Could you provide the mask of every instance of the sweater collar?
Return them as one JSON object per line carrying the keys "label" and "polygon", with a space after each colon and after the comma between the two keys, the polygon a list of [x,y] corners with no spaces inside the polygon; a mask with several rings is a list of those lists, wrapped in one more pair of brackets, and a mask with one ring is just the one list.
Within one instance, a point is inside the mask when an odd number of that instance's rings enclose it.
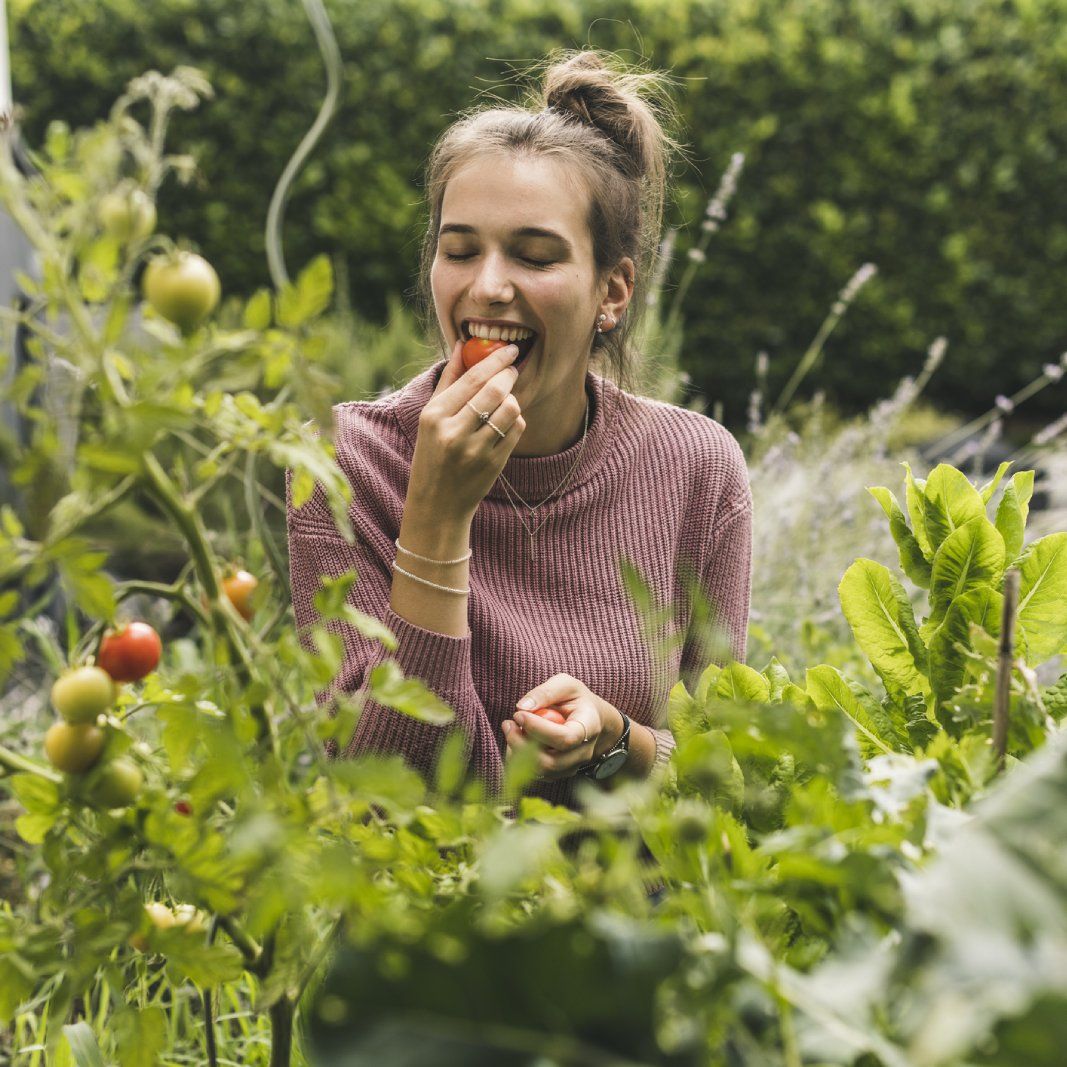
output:
{"label": "sweater collar", "polygon": [[[614,382],[587,370],[585,389],[591,400],[588,429],[583,450],[581,438],[565,451],[546,456],[530,457],[509,456],[502,473],[514,491],[530,504],[537,504],[555,491],[577,461],[577,465],[560,496],[586,481],[600,464],[614,435],[623,392]],[[418,432],[419,420],[424,405],[433,394],[447,361],[440,360],[410,380],[395,396],[396,417],[413,453]],[[486,495],[491,499],[507,500],[509,496],[499,477]]]}

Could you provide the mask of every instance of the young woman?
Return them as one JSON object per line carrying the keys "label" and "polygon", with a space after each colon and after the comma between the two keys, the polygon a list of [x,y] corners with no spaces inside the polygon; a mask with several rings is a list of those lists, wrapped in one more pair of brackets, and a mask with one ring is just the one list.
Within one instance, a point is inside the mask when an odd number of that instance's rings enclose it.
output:
{"label": "young woman", "polygon": [[[668,692],[680,676],[690,681],[713,659],[744,659],[751,578],[751,498],[742,450],[727,430],[702,414],[635,395],[624,388],[633,371],[629,340],[644,305],[660,232],[670,140],[642,91],[655,76],[618,72],[593,51],[567,55],[547,68],[541,97],[529,108],[496,106],[471,113],[445,131],[429,159],[426,180],[430,218],[423,249],[420,290],[426,320],[435,319],[444,358],[383,399],[338,404],[334,410],[337,459],[354,488],[351,515],[359,542],[350,547],[336,530],[321,491],[288,516],[292,593],[297,623],[304,628],[316,620],[313,598],[321,577],[357,571],[352,604],[385,624],[398,640],[393,652],[348,625],[331,623],[344,638],[344,664],[327,693],[362,690],[376,665],[393,658],[407,676],[419,678],[457,713],[449,728],[425,724],[368,699],[345,753],[397,753],[428,773],[450,728],[463,731],[470,769],[495,793],[505,760],[522,746],[538,745],[539,777],[530,790],[558,803],[574,804],[576,780],[648,775],[668,760],[673,743],[664,721]],[[625,563],[646,583],[659,609],[656,633],[627,591]],[[461,350],[471,335],[510,342],[467,368]],[[696,624],[702,603],[710,606],[725,640],[716,652]],[[608,362],[622,385],[593,371]],[[562,722],[536,714],[551,707]]]}

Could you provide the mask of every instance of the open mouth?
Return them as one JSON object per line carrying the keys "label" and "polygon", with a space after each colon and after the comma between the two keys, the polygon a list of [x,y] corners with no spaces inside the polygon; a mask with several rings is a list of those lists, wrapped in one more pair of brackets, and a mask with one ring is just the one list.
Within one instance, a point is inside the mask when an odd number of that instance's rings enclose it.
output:
{"label": "open mouth", "polygon": [[491,339],[499,339],[509,344],[514,343],[519,348],[519,353],[512,365],[518,367],[525,361],[530,354],[538,338],[537,333],[527,328],[528,337],[520,338],[515,338],[516,329],[502,328],[490,328],[480,324],[476,325],[472,332],[472,323],[464,321],[461,327],[464,340],[468,340],[473,336],[479,336],[489,338],[491,333],[495,333],[496,337]]}

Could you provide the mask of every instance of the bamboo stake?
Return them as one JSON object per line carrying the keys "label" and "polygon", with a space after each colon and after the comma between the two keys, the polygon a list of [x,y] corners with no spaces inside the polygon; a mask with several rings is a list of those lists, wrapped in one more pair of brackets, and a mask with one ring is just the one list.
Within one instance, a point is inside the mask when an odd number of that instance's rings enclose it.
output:
{"label": "bamboo stake", "polygon": [[1011,569],[1005,574],[1003,609],[1002,613],[994,706],[993,737],[993,748],[997,764],[996,769],[998,774],[1003,771],[1005,762],[1009,718],[1010,686],[1013,664],[1013,651],[1016,609],[1019,584],[1019,570]]}

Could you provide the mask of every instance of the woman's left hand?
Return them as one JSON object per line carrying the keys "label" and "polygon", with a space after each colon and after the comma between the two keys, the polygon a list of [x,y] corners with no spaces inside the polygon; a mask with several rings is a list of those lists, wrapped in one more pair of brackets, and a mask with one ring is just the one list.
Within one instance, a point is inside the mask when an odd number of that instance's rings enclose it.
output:
{"label": "woman's left hand", "polygon": [[[502,726],[507,741],[508,755],[531,742],[539,743],[542,747],[538,762],[539,777],[552,780],[573,777],[580,766],[607,750],[618,740],[623,724],[621,713],[610,704],[590,691],[585,684],[568,674],[557,674],[525,695],[534,702],[530,710],[518,709],[512,719],[503,721]],[[556,708],[567,719],[561,725],[540,717],[536,709]]]}

